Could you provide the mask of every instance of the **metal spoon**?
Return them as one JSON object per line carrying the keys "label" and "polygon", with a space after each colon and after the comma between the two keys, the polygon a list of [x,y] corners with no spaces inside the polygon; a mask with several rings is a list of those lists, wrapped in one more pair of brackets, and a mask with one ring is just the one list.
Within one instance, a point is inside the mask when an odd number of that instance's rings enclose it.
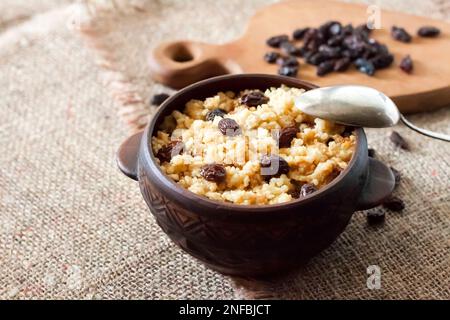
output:
{"label": "metal spoon", "polygon": [[309,115],[347,125],[374,128],[381,128],[394,126],[401,120],[405,125],[415,131],[427,136],[437,139],[450,142],[450,135],[434,132],[417,127],[410,122],[401,114],[393,101],[383,93],[375,89],[363,86],[351,85],[346,85],[342,86],[338,86],[318,88],[305,92],[295,100],[295,105],[303,112]]}

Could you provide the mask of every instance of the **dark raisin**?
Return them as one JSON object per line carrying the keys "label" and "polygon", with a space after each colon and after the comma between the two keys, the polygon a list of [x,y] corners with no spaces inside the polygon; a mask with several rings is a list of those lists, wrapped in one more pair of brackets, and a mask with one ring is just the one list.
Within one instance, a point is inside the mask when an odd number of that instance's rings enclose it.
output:
{"label": "dark raisin", "polygon": [[319,30],[315,28],[310,28],[305,32],[303,41],[304,39],[305,44],[307,44],[310,42],[318,39]]}
{"label": "dark raisin", "polygon": [[332,47],[324,44],[319,47],[319,52],[320,52],[326,56],[328,58],[337,58],[341,57],[341,49],[338,47]]}
{"label": "dark raisin", "polygon": [[425,27],[421,27],[418,31],[418,35],[422,37],[436,37],[440,34],[440,30],[438,28],[431,26],[423,26]]}
{"label": "dark raisin", "polygon": [[327,58],[324,53],[318,52],[314,54],[306,60],[308,64],[316,65],[316,66],[328,59]]}
{"label": "dark raisin", "polygon": [[249,107],[255,107],[266,103],[270,100],[269,99],[268,97],[264,95],[264,93],[258,90],[255,90],[243,95],[240,99],[240,102],[245,105]]}
{"label": "dark raisin", "polygon": [[337,35],[328,39],[327,44],[330,46],[334,47],[341,46],[344,39],[344,36],[342,35]]}
{"label": "dark raisin", "polygon": [[295,125],[293,126],[286,127],[282,129],[281,130],[279,136],[279,148],[287,148],[291,146],[292,141],[296,136],[299,131],[299,130]]}
{"label": "dark raisin", "polygon": [[294,199],[298,199],[300,196],[300,190],[297,188],[294,189],[289,191],[288,194]]}
{"label": "dark raisin", "polygon": [[400,183],[401,179],[401,175],[399,171],[396,169],[392,167],[390,167],[391,170],[395,178],[395,186],[397,187]]}
{"label": "dark raisin", "polygon": [[391,197],[384,201],[382,206],[392,211],[402,211],[405,207],[404,201],[395,196],[391,196]]}
{"label": "dark raisin", "polygon": [[264,60],[269,63],[275,63],[276,61],[280,56],[280,54],[276,52],[267,52],[264,56]]}
{"label": "dark raisin", "polygon": [[392,64],[394,60],[394,56],[391,54],[381,54],[369,60],[374,65],[375,69],[383,69],[388,67]]}
{"label": "dark raisin", "polygon": [[390,139],[394,144],[395,145],[401,148],[401,149],[408,150],[410,149],[408,142],[397,132],[395,131],[393,131],[390,136]]}
{"label": "dark raisin", "polygon": [[320,26],[319,29],[319,33],[323,38],[327,39],[331,36],[339,34],[341,31],[342,26],[339,22],[335,21],[328,21]]}
{"label": "dark raisin", "polygon": [[384,223],[385,219],[385,214],[383,211],[374,209],[376,210],[374,210],[368,211],[366,216],[367,220],[367,223],[370,225],[378,225]]}
{"label": "dark raisin", "polygon": [[208,164],[203,166],[200,170],[200,173],[203,178],[208,181],[213,182],[220,183],[224,181],[226,177],[226,171],[224,166],[220,164]]}
{"label": "dark raisin", "polygon": [[289,42],[283,42],[280,47],[283,52],[289,55],[296,56],[298,57],[302,55],[301,50],[301,48],[297,47],[291,43]]}
{"label": "dark raisin", "polygon": [[349,35],[353,33],[354,32],[354,28],[352,24],[347,24],[349,25],[344,26],[342,29],[341,33],[345,35]]}
{"label": "dark raisin", "polygon": [[169,95],[165,93],[161,93],[153,96],[151,100],[151,104],[157,106],[161,105],[165,100],[169,98]]}
{"label": "dark raisin", "polygon": [[333,60],[329,60],[321,63],[317,68],[317,73],[316,71],[317,76],[323,76],[333,71],[334,69],[335,61]]}
{"label": "dark raisin", "polygon": [[296,40],[300,40],[304,38],[304,36],[309,29],[310,28],[301,28],[294,30],[293,34],[293,38]]}
{"label": "dark raisin", "polygon": [[172,158],[173,157],[182,153],[183,152],[184,144],[180,141],[173,141],[171,142],[165,146],[164,146],[157,152],[156,156],[160,161],[161,163],[165,162],[169,162]]}
{"label": "dark raisin", "polygon": [[265,180],[269,180],[273,177],[278,177],[289,172],[290,168],[288,163],[281,157],[276,155],[271,155],[269,156],[265,155],[260,158],[261,174]]}
{"label": "dark raisin", "polygon": [[298,67],[294,66],[282,66],[282,67],[278,69],[278,74],[281,75],[291,77],[296,77],[298,73]]}
{"label": "dark raisin", "polygon": [[209,121],[213,121],[216,116],[224,118],[223,117],[227,114],[225,110],[218,108],[219,109],[214,109],[210,111],[206,114],[206,120]]}
{"label": "dark raisin", "polygon": [[411,74],[414,68],[413,62],[410,56],[411,55],[407,55],[407,56],[403,58],[400,64],[400,69],[409,74]]}
{"label": "dark raisin", "polygon": [[372,31],[367,25],[368,24],[361,24],[354,29],[354,33],[361,37],[365,39],[368,39],[369,36]]}
{"label": "dark raisin", "polygon": [[342,27],[341,23],[337,22],[336,22],[332,24],[331,25],[328,30],[330,35],[333,36],[339,35],[342,31]]}
{"label": "dark raisin", "polygon": [[368,151],[368,156],[372,158],[375,158],[375,153],[376,155],[375,149],[369,148]]}
{"label": "dark raisin", "polygon": [[288,41],[289,39],[288,35],[276,35],[278,36],[274,36],[268,39],[267,38],[266,44],[271,47],[278,48],[279,48],[282,43]]}
{"label": "dark raisin", "polygon": [[299,62],[298,61],[295,57],[290,56],[288,57],[281,57],[278,59],[277,60],[277,64],[281,65],[282,66],[296,67],[299,66]]}
{"label": "dark raisin", "polygon": [[410,34],[403,28],[395,26],[394,25],[391,29],[391,34],[394,39],[401,42],[407,43],[411,42],[412,38]]}
{"label": "dark raisin", "polygon": [[312,184],[307,183],[307,184],[302,185],[301,189],[300,190],[300,196],[303,197],[304,197],[317,191],[317,188]]}
{"label": "dark raisin", "polygon": [[238,125],[236,121],[230,118],[224,118],[219,121],[218,126],[219,129],[222,134],[228,136],[232,137],[241,134],[241,130],[239,125]]}
{"label": "dark raisin", "polygon": [[351,63],[351,59],[347,57],[343,57],[345,58],[338,59],[334,64],[334,71],[340,72],[344,72],[345,71],[350,67]]}
{"label": "dark raisin", "polygon": [[370,76],[373,76],[375,72],[375,68],[373,64],[369,61],[365,59],[361,58],[360,58],[355,61],[355,64],[359,71],[366,74]]}

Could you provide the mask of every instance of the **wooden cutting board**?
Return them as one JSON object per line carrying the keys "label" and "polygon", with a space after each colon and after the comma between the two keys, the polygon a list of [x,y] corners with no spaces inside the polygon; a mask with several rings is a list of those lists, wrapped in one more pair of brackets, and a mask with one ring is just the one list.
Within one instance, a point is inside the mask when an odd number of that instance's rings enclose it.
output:
{"label": "wooden cutting board", "polygon": [[[250,21],[248,28],[242,37],[228,44],[216,45],[187,41],[179,41],[162,44],[151,52],[149,60],[150,70],[154,79],[174,88],[179,88],[209,77],[230,73],[277,73],[277,66],[263,61],[264,53],[273,50],[264,43],[272,35],[285,34],[291,35],[294,29],[309,26],[317,27],[321,24],[332,19],[340,21],[344,24],[351,23],[358,25],[367,21],[367,6],[327,0],[296,0],[294,1],[285,1],[260,9]],[[378,71],[373,78],[352,69],[344,73],[333,73],[320,78],[316,76],[316,67],[307,64],[300,60],[301,66],[297,77],[320,86],[327,86],[341,84],[359,84],[373,87],[385,93],[394,100],[402,112],[408,113],[430,110],[450,105],[450,24],[444,22],[416,16],[381,10],[381,29],[373,30],[372,37],[387,45],[396,59],[390,68]],[[413,42],[406,44],[393,40],[390,35],[391,25],[403,26],[413,37]],[[441,29],[441,35],[436,38],[421,38],[416,35],[418,28],[425,25],[431,25]],[[413,74],[409,75],[401,71],[398,66],[402,58],[408,54],[412,56],[415,69]]]}

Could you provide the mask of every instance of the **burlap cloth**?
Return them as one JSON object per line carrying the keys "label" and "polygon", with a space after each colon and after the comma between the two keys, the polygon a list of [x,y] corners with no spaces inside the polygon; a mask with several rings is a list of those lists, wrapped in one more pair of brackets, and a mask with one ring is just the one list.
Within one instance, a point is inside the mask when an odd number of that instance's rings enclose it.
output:
{"label": "burlap cloth", "polygon": [[[449,270],[450,166],[450,148],[448,144],[423,137],[400,126],[396,129],[408,139],[414,149],[410,152],[399,151],[386,139],[391,130],[368,130],[369,144],[376,149],[379,158],[402,172],[403,180],[396,194],[405,200],[407,207],[401,214],[388,212],[385,226],[377,228],[367,226],[364,213],[356,213],[343,235],[327,250],[312,260],[308,266],[280,279],[261,281],[225,277],[208,269],[173,245],[154,222],[141,197],[136,183],[117,172],[114,155],[118,146],[128,133],[146,122],[152,110],[146,102],[153,93],[167,90],[149,79],[146,67],[146,53],[162,40],[186,38],[212,42],[226,42],[239,35],[255,9],[271,1],[115,1],[114,6],[86,9],[85,4],[46,0],[32,5],[27,1],[3,0],[0,4],[0,298],[205,298],[218,299],[251,298],[323,299],[330,298],[431,298],[450,299]],[[387,1],[378,1],[382,6],[450,20],[449,1]],[[450,108],[410,118],[419,125],[449,133]],[[369,290],[366,285],[368,265],[378,265],[381,269],[381,290]]]}

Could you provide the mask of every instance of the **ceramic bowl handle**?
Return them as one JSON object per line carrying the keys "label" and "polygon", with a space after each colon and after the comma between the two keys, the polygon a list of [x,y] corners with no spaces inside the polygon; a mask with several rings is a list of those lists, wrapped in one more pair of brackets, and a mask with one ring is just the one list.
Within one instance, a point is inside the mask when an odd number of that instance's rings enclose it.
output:
{"label": "ceramic bowl handle", "polygon": [[198,42],[184,41],[176,41],[161,44],[150,53],[149,62],[150,71],[153,78],[157,81],[176,89],[178,89],[201,80],[211,77],[229,73],[226,67],[221,63],[217,57],[221,47]]}
{"label": "ceramic bowl handle", "polygon": [[372,208],[377,206],[381,204],[386,198],[390,196],[395,186],[395,179],[391,169],[381,162],[372,158],[369,158],[369,162],[368,175],[364,186],[359,198],[357,206],[357,210],[363,210]]}
{"label": "ceramic bowl handle", "polygon": [[119,148],[117,155],[117,163],[119,168],[125,175],[134,180],[138,181],[137,167],[138,159],[138,155],[140,147],[141,139],[143,134],[143,130],[133,135],[123,142]]}

